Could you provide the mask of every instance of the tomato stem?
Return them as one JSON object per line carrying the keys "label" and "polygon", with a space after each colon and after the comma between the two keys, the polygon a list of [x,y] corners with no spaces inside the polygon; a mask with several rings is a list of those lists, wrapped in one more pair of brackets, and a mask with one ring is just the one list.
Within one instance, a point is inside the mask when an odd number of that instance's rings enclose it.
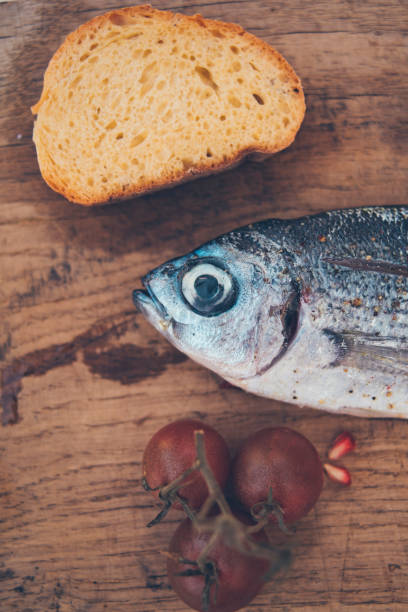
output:
{"label": "tomato stem", "polygon": [[159,495],[161,499],[166,499],[175,493],[179,489],[181,484],[185,485],[187,483],[183,483],[186,477],[199,468],[199,464],[197,460],[195,460],[191,467],[186,470],[170,483],[161,488]]}
{"label": "tomato stem", "polygon": [[210,593],[212,585],[215,584],[215,590],[213,600],[214,606],[217,600],[219,580],[217,567],[215,562],[209,559],[205,560],[205,562],[200,562],[200,557],[195,561],[190,560],[183,557],[178,557],[178,562],[196,567],[196,569],[190,568],[178,573],[177,575],[189,577],[190,576],[204,576],[204,588],[201,596],[202,602],[202,608],[204,612],[208,612],[210,605]]}
{"label": "tomato stem", "polygon": [[152,488],[148,483],[146,478],[143,475],[141,482],[144,489],[145,490],[148,492],[155,491],[160,489],[160,486]]}
{"label": "tomato stem", "polygon": [[162,508],[153,520],[152,520],[146,525],[149,528],[159,523],[167,514],[174,502],[177,501],[181,504],[188,517],[193,520],[195,515],[188,505],[184,498],[178,494],[178,490],[181,484],[185,485],[184,479],[193,472],[197,470],[200,465],[196,459],[190,468],[189,468],[169,484],[161,488],[157,487],[153,490],[149,485],[145,477],[142,478],[142,486],[147,491],[152,491],[160,489],[159,498],[163,503]]}
{"label": "tomato stem", "polygon": [[252,506],[250,511],[252,516],[257,523],[252,531],[254,532],[261,528],[265,527],[268,522],[268,518],[271,514],[276,518],[279,528],[287,535],[293,535],[296,531],[288,528],[284,521],[284,516],[283,511],[278,502],[274,500],[272,487],[269,487],[267,500],[258,502]]}
{"label": "tomato stem", "polygon": [[151,520],[145,527],[150,528],[159,523],[167,514],[172,504],[172,502],[169,498],[165,503],[161,510],[159,512],[154,519]]}
{"label": "tomato stem", "polygon": [[[204,432],[199,430],[194,432],[195,436],[195,441],[197,456],[197,460],[200,471],[205,480],[209,490],[210,496],[216,501],[222,513],[226,514],[231,512],[230,508],[222,492],[221,488],[208,464],[205,451],[204,440]],[[206,509],[207,512],[210,508]],[[206,505],[204,502],[204,508]]]}

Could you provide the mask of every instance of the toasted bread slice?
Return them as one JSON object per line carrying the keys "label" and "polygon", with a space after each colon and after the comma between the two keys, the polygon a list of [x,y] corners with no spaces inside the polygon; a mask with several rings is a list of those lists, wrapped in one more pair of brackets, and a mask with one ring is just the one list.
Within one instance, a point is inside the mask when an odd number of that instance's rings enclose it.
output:
{"label": "toasted bread slice", "polygon": [[252,153],[270,155],[290,145],[299,129],[305,111],[304,96],[300,82],[293,69],[277,51],[237,25],[156,10],[149,6],[136,6],[109,12],[84,24],[68,36],[51,60],[45,74],[41,98],[31,111],[37,115],[33,135],[42,176],[52,188],[74,202],[91,205],[125,198],[173,185],[192,178],[226,169]]}

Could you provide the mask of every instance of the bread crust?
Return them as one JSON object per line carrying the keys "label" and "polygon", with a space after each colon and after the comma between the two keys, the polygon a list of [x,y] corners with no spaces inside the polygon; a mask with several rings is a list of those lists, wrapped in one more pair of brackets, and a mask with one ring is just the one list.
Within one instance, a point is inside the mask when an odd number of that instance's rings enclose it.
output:
{"label": "bread crust", "polygon": [[256,161],[260,161],[289,146],[293,141],[303,120],[306,108],[302,86],[299,78],[292,67],[277,51],[264,41],[243,29],[240,25],[204,18],[199,14],[191,16],[155,9],[149,5],[140,5],[113,10],[98,16],[79,26],[76,30],[69,34],[51,59],[45,72],[43,89],[39,101],[30,108],[34,116],[40,112],[44,101],[54,87],[53,83],[58,82],[59,61],[81,42],[84,36],[110,22],[117,20],[119,24],[122,19],[143,16],[169,23],[176,23],[178,27],[199,27],[209,30],[218,30],[226,38],[238,35],[252,47],[279,64],[285,72],[289,88],[297,95],[298,110],[296,125],[279,141],[269,146],[255,145],[243,148],[233,155],[224,155],[224,160],[217,162],[209,160],[186,170],[170,171],[158,180],[147,179],[137,184],[123,185],[120,190],[111,189],[109,195],[95,193],[88,195],[64,184],[60,178],[46,162],[35,137],[35,125],[34,129],[34,138],[37,148],[37,155],[43,179],[53,189],[72,202],[89,206],[127,199],[174,186],[193,179],[221,172],[237,165],[250,156]]}

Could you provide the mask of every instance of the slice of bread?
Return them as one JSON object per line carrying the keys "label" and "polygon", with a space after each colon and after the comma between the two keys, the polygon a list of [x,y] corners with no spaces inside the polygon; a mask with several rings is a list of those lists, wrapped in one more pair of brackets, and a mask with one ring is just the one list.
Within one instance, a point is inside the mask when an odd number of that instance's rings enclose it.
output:
{"label": "slice of bread", "polygon": [[88,205],[126,198],[228,168],[249,154],[270,155],[290,145],[299,129],[305,110],[304,96],[300,82],[294,71],[281,55],[266,43],[246,32],[238,25],[156,10],[149,6],[137,6],[112,11],[89,21],[70,34],[52,58],[45,73],[43,90],[39,102],[31,108],[36,117],[33,136],[42,175],[48,185],[71,201]]}

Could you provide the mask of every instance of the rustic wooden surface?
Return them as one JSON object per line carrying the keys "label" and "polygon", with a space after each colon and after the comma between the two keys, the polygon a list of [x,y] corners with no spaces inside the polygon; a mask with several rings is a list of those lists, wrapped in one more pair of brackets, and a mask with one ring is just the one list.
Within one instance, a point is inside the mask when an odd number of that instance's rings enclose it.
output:
{"label": "rustic wooden surface", "polygon": [[293,63],[304,84],[308,108],[305,121],[294,146],[262,164],[249,163],[227,173],[133,201],[91,210],[69,204],[45,185],[40,176],[31,139],[33,121],[29,109],[40,94],[43,72],[52,54],[70,30],[104,10],[131,3],[108,0],[20,0],[0,3],[0,250],[0,345],[3,425],[0,429],[0,610],[30,612],[185,611],[169,587],[161,554],[180,516],[175,512],[152,532],[143,527],[155,511],[152,501],[140,488],[140,463],[144,446],[154,431],[176,417],[197,416],[218,428],[234,449],[244,435],[268,424],[287,424],[308,435],[323,455],[334,432],[347,428],[354,432],[359,450],[344,461],[353,473],[353,487],[344,491],[328,482],[316,509],[300,523],[295,538],[296,557],[288,574],[269,585],[247,610],[408,610],[408,445],[408,422],[336,416],[261,399],[221,386],[218,378],[171,348],[133,309],[130,296],[143,274],[154,266],[240,224],[276,215],[289,216],[336,207],[408,203],[407,109],[408,105],[408,5],[404,1],[288,0],[284,2],[248,0],[196,2],[154,1],[153,6],[237,22],[274,45]]}

